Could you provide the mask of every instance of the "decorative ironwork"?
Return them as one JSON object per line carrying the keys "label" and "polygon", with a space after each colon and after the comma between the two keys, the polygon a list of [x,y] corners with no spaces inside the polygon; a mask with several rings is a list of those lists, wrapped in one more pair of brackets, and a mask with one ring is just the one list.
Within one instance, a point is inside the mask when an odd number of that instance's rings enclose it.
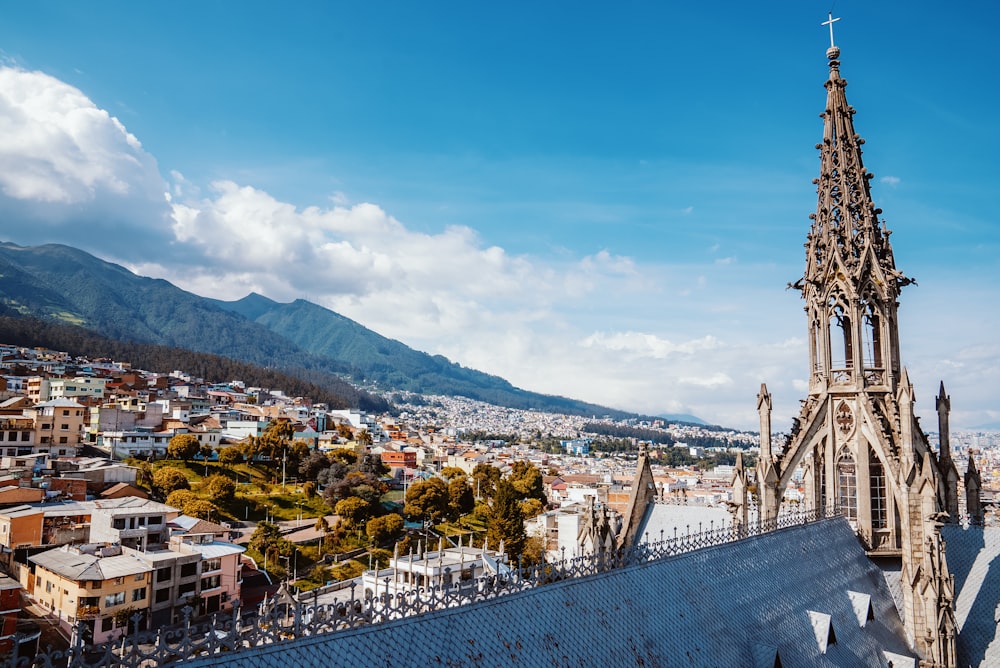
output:
{"label": "decorative ironwork", "polygon": [[254,648],[300,638],[326,634],[493,599],[552,583],[595,575],[626,567],[666,560],[701,549],[747,539],[837,516],[835,510],[781,514],[773,520],[751,522],[744,526],[728,523],[678,531],[634,546],[564,560],[514,568],[509,573],[480,576],[472,586],[419,587],[404,593],[390,593],[390,579],[386,579],[384,591],[358,596],[358,585],[349,587],[343,600],[313,604],[294,598],[284,590],[249,615],[236,605],[231,613],[216,613],[208,622],[194,623],[194,608],[184,607],[180,628],[140,633],[141,614],[131,616],[132,634],[94,646],[84,642],[86,623],[77,623],[72,646],[66,651],[43,650],[36,656],[18,656],[16,642],[13,655],[0,662],[0,668],[136,668],[165,665],[222,652],[245,652]]}

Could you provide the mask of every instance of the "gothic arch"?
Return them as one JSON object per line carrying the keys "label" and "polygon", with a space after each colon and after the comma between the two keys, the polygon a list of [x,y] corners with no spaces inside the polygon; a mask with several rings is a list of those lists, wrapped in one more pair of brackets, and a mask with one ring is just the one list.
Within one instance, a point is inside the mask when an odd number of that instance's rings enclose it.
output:
{"label": "gothic arch", "polygon": [[829,363],[831,369],[847,369],[852,366],[854,341],[851,318],[852,314],[848,301],[841,291],[833,291],[827,299],[827,307],[826,318],[828,327],[829,353]]}
{"label": "gothic arch", "polygon": [[857,461],[849,447],[844,446],[839,450],[836,461],[836,503],[842,514],[853,524],[858,523],[858,494]]}

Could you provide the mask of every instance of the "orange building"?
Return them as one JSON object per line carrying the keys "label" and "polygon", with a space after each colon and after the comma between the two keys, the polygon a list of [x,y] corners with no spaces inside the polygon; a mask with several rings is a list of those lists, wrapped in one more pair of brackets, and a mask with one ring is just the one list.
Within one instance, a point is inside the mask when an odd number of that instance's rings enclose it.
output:
{"label": "orange building", "polygon": [[415,468],[417,464],[417,453],[412,451],[384,451],[380,456],[383,464],[388,467],[393,468]]}

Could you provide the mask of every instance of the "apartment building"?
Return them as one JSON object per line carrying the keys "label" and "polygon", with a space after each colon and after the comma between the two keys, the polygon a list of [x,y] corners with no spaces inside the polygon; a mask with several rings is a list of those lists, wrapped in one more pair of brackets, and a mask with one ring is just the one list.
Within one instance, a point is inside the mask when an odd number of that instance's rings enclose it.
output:
{"label": "apartment building", "polygon": [[64,546],[30,556],[27,567],[21,569],[21,584],[33,600],[52,614],[67,633],[72,633],[78,619],[85,622],[89,642],[100,643],[131,631],[133,614],[139,616],[139,629],[147,629],[148,619],[152,566],[132,554],[124,553],[121,547],[89,544],[77,546]]}
{"label": "apartment building", "polygon": [[61,398],[38,403],[34,407],[23,409],[24,416],[34,420],[35,439],[34,452],[46,451],[55,456],[73,456],[82,442],[83,429],[85,420],[85,407],[70,399]]}

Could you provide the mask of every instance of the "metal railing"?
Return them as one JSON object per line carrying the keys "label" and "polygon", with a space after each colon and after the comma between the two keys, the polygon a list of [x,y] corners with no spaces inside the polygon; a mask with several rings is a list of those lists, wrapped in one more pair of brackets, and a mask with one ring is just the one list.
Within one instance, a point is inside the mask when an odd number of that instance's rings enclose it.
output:
{"label": "metal railing", "polygon": [[343,599],[324,604],[299,602],[285,590],[261,605],[256,616],[246,617],[237,604],[230,613],[216,613],[206,622],[195,623],[192,607],[182,609],[183,623],[179,628],[152,632],[138,630],[143,616],[133,615],[131,633],[94,646],[86,642],[85,622],[77,622],[69,650],[43,651],[33,656],[18,656],[15,642],[14,655],[0,662],[0,668],[136,668],[165,665],[224,652],[242,652],[298,638],[327,634],[493,599],[553,583],[592,576],[622,568],[670,559],[684,554],[834,517],[837,510],[785,513],[772,520],[752,522],[743,526],[731,523],[679,530],[651,541],[648,535],[637,545],[559,561],[512,567],[508,573],[482,576],[469,583],[416,588],[397,593],[390,578],[384,578],[384,590],[358,592],[356,583],[347,588]]}

